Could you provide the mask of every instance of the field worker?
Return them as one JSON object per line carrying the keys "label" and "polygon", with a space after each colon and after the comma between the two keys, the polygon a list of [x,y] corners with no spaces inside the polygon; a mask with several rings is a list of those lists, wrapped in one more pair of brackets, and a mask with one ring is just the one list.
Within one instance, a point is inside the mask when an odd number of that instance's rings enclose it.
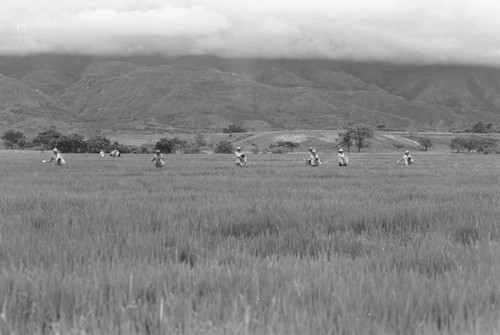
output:
{"label": "field worker", "polygon": [[159,168],[164,166],[165,165],[164,158],[160,151],[161,150],[156,150],[153,158],[150,162],[151,164],[154,160],[156,168]]}
{"label": "field worker", "polygon": [[119,151],[115,149],[116,150],[112,150],[110,153],[110,156],[115,157],[120,157],[121,155]]}
{"label": "field worker", "polygon": [[246,155],[241,152],[242,148],[241,147],[237,147],[236,150],[236,154],[235,152],[236,158],[236,165],[239,166],[243,166],[247,161]]}
{"label": "field worker", "polygon": [[43,163],[49,163],[53,161],[55,161],[55,165],[62,166],[66,163],[60,151],[56,148],[54,148],[53,151],[53,156],[48,160],[43,160]]}
{"label": "field worker", "polygon": [[101,148],[100,152],[100,156],[103,157],[104,157],[105,154],[103,150]]}
{"label": "field worker", "polygon": [[310,149],[309,147],[309,156],[305,159],[306,161],[306,165],[316,167],[320,165],[321,165],[321,161],[315,149],[311,147]]}
{"label": "field worker", "polygon": [[344,152],[343,149],[339,149],[338,158],[339,166],[347,166],[349,160],[347,156]]}
{"label": "field worker", "polygon": [[415,162],[413,158],[411,156],[409,151],[406,151],[404,155],[401,159],[396,162],[399,163],[403,160],[406,166],[413,164]]}

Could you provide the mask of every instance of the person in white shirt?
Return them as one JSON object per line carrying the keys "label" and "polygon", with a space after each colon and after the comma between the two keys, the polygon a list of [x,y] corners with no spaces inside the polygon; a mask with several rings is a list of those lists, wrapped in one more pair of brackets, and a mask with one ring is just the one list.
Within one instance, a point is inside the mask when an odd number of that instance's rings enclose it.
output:
{"label": "person in white shirt", "polygon": [[349,161],[347,156],[344,152],[343,149],[339,149],[338,158],[339,166],[347,166],[347,165]]}
{"label": "person in white shirt", "polygon": [[399,163],[402,161],[404,161],[406,167],[407,166],[413,164],[415,161],[411,156],[409,151],[406,151],[404,155],[401,159],[396,162]]}
{"label": "person in white shirt", "polygon": [[160,151],[161,150],[156,150],[153,158],[150,162],[151,164],[154,160],[156,168],[159,168],[164,166],[165,165],[164,158]]}
{"label": "person in white shirt", "polygon": [[121,153],[117,150],[115,150],[117,149],[113,150],[110,152],[110,156],[113,157],[121,157]]}
{"label": "person in white shirt", "polygon": [[235,152],[236,158],[236,162],[235,162],[237,166],[241,166],[247,162],[247,160],[246,155],[241,152],[242,148],[241,147],[237,147],[236,150],[236,154]]}
{"label": "person in white shirt", "polygon": [[100,152],[100,156],[103,157],[105,156],[105,154],[103,150],[101,148]]}
{"label": "person in white shirt", "polygon": [[65,164],[67,164],[66,163],[60,151],[56,148],[54,148],[53,151],[53,155],[49,160],[45,160],[41,161],[44,163],[49,163],[55,161],[55,165],[61,166]]}
{"label": "person in white shirt", "polygon": [[309,156],[305,159],[306,163],[306,165],[316,167],[322,164],[318,154],[317,153],[315,149],[311,147],[310,149],[309,147]]}

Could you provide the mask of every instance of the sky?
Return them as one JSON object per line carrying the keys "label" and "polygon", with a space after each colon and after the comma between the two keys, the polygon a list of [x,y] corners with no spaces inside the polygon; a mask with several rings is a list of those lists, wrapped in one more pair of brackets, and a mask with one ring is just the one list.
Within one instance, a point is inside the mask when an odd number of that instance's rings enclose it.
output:
{"label": "sky", "polygon": [[277,58],[312,58],[428,64],[463,64],[500,65],[500,1],[492,0],[190,0],[0,0],[0,55],[23,55],[49,52],[104,55],[162,54],[169,56],[192,55],[211,55],[225,57]]}

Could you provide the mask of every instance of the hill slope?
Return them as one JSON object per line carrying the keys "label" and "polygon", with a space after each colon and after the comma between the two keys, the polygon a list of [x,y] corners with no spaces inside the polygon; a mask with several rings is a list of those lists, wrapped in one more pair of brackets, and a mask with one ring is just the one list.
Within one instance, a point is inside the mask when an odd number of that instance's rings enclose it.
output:
{"label": "hill slope", "polygon": [[74,125],[78,122],[79,118],[71,109],[57,99],[46,94],[37,89],[30,88],[29,86],[19,80],[0,75],[0,129],[5,129],[13,127],[27,131],[40,131],[52,125],[55,125],[62,130],[74,129]]}
{"label": "hill slope", "polygon": [[388,129],[401,129],[410,125],[435,125],[456,126],[481,120],[500,125],[500,70],[468,67],[420,66],[399,66],[387,64],[371,64],[309,60],[263,60],[223,59],[207,57],[187,57],[172,59],[145,57],[114,58],[44,55],[24,59],[0,58],[0,69],[5,75],[0,78],[0,110],[3,116],[0,128],[33,129],[33,124],[60,124],[66,128],[95,130],[160,131],[167,129],[178,131],[217,131],[233,122],[255,131],[295,129],[326,129],[339,128],[346,122],[361,122],[374,125],[383,125]]}

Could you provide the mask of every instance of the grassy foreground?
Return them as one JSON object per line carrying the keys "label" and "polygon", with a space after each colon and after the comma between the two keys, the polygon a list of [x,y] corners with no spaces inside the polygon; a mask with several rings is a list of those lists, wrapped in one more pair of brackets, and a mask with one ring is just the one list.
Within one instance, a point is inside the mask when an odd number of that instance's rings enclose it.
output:
{"label": "grassy foreground", "polygon": [[318,168],[304,167],[301,155],[250,155],[247,167],[236,168],[231,155],[166,155],[166,168],[156,169],[147,163],[151,155],[127,155],[121,158],[65,154],[68,165],[62,168],[40,162],[47,154],[1,154],[0,187],[0,334],[492,334],[500,332],[500,161],[498,155],[414,154],[417,163],[410,167],[395,164],[401,155],[352,154],[349,168],[338,168],[335,155],[322,155],[325,164]]}

